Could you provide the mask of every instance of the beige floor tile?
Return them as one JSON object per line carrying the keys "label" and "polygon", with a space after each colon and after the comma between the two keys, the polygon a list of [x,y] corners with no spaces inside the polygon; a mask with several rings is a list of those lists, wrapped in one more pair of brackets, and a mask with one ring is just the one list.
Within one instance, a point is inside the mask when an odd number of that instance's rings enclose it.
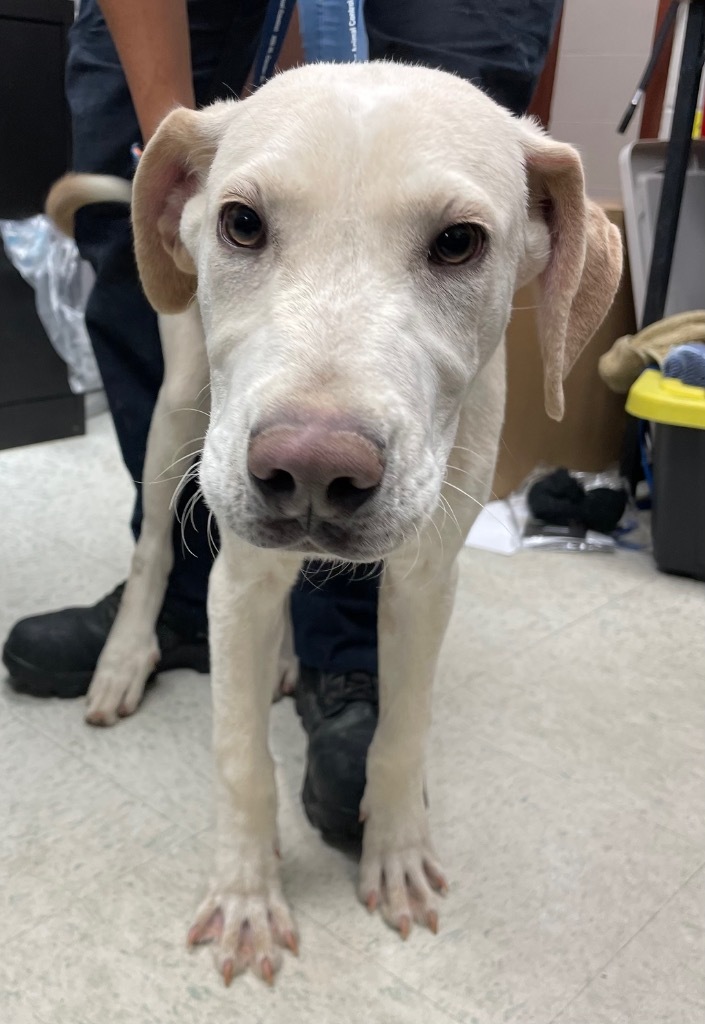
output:
{"label": "beige floor tile", "polygon": [[7,701],[19,719],[81,758],[88,766],[115,780],[125,791],[141,800],[177,824],[187,822],[190,830],[199,830],[212,822],[212,761],[210,747],[210,681],[208,676],[185,670],[163,674],[148,690],[143,706],[132,718],[121,720],[112,729],[95,729],[84,723],[84,700],[42,700],[8,693]]}
{"label": "beige floor tile", "polygon": [[13,719],[2,722],[0,758],[0,887],[4,908],[0,946],[12,942],[17,934],[28,929],[36,918],[39,922],[52,904],[98,886],[107,878],[116,878],[148,859],[163,841],[173,841],[186,832],[133,797],[122,788],[39,733]]}
{"label": "beige floor tile", "polygon": [[461,554],[457,602],[443,651],[452,657],[452,664],[445,655],[441,662],[441,683],[448,674],[475,673],[521,653],[525,649],[618,597],[653,580],[654,572],[648,553],[621,551],[613,555],[591,554],[582,555],[525,551],[510,558],[466,548]]}
{"label": "beige floor tile", "polygon": [[705,836],[702,795],[705,790],[705,705],[702,700],[705,600],[701,585],[679,581],[656,580],[606,604],[582,619],[516,653],[474,678],[455,648],[447,647],[436,707],[437,714],[461,720],[469,741],[481,739],[557,775],[591,783],[607,797],[614,791],[648,809],[656,821],[701,841]]}
{"label": "beige floor tile", "polygon": [[564,1011],[551,1024],[682,1024],[701,1024],[705,1017],[705,869],[701,869],[614,958]]}
{"label": "beige floor tile", "polygon": [[[21,526],[4,529],[0,534],[0,565],[2,573],[0,587],[0,635],[3,639],[14,623],[23,616],[54,610],[68,604],[92,603],[114,587],[118,579],[115,566],[72,548],[63,541],[34,530],[28,521]],[[0,665],[0,679],[4,677],[4,667]]]}
{"label": "beige floor tile", "polygon": [[[166,849],[138,870],[81,899],[9,945],[0,963],[0,979],[4,985],[6,1007],[23,1007],[41,1021],[72,1024],[82,1015],[95,1024],[154,1021],[160,1024],[208,1024],[222,1020],[260,1021],[269,1024],[316,1021],[356,1024],[363,1018],[401,1024],[424,1024],[430,1020],[450,1023],[451,1019],[421,995],[360,954],[353,951],[301,912],[298,919],[303,947],[299,961],[288,955],[274,991],[250,976],[240,977],[228,991],[216,974],[208,948],[188,954],[184,945],[185,930],[206,876],[204,849],[195,839]],[[34,977],[35,964],[52,965],[37,982]]]}
{"label": "beige floor tile", "polygon": [[6,528],[12,535],[30,528],[33,538],[59,546],[63,544],[112,566],[113,586],[127,570],[133,541],[128,527],[135,493],[119,454],[109,416],[105,414],[88,421],[87,436],[31,446],[0,453],[0,474],[4,494],[14,498],[3,502],[3,517]]}
{"label": "beige floor tile", "polygon": [[585,788],[552,777],[469,738],[463,747],[462,730],[442,729],[444,747],[436,746],[431,757],[429,792],[436,845],[450,877],[451,891],[441,905],[442,926],[438,938],[417,928],[406,945],[354,902],[354,866],[340,862],[338,887],[333,881],[335,864],[323,863],[312,850],[307,872],[295,867],[293,885],[299,899],[316,883],[318,862],[325,900],[318,902],[314,894],[305,897],[307,909],[340,937],[415,988],[419,988],[458,1020],[482,1024],[547,1022],[606,960],[647,921],[703,860],[703,852],[684,839],[652,823],[644,813],[608,804]]}

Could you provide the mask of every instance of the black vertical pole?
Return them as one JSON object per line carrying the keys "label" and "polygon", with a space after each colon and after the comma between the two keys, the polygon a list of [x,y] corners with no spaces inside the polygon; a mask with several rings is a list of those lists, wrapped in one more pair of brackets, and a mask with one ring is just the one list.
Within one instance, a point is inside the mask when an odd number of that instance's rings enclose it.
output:
{"label": "black vertical pole", "polygon": [[[705,0],[690,0],[689,10],[671,131],[668,145],[642,319],[641,329],[663,318],[665,309],[688,161],[705,45]],[[633,492],[642,476],[638,421],[628,415],[620,463],[622,475],[628,480]]]}
{"label": "black vertical pole", "polygon": [[663,317],[666,302],[685,180],[690,151],[690,146],[702,68],[705,37],[705,0],[690,0],[678,87],[666,160],[652,252],[650,269],[641,327],[646,327]]}

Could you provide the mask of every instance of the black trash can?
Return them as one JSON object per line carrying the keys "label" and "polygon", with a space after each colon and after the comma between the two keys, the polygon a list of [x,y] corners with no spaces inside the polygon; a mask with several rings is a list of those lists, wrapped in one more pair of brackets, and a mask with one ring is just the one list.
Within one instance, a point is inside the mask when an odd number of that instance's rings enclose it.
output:
{"label": "black trash can", "polygon": [[705,581],[705,389],[684,384],[680,381],[664,377],[657,370],[646,370],[631,388],[627,402],[627,412],[650,423],[653,441],[652,460],[653,487],[652,534],[654,556],[659,570]]}

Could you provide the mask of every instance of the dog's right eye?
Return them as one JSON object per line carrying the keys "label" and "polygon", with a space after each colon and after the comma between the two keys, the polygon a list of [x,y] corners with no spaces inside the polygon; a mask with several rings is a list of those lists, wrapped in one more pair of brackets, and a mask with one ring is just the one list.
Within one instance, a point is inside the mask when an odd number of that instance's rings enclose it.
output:
{"label": "dog's right eye", "polygon": [[464,222],[449,226],[434,239],[429,250],[429,257],[433,263],[451,265],[458,265],[479,259],[482,255],[486,245],[486,234],[483,228],[477,224]]}
{"label": "dog's right eye", "polygon": [[264,245],[266,237],[265,227],[258,213],[250,207],[242,203],[234,202],[224,205],[220,211],[219,228],[221,238],[227,243],[241,248],[258,249]]}

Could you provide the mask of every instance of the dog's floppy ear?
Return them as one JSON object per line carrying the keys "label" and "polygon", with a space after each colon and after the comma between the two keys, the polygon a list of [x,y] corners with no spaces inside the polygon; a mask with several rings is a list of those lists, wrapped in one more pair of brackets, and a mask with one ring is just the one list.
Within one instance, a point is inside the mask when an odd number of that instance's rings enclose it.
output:
{"label": "dog's floppy ear", "polygon": [[544,367],[545,408],[552,418],[561,420],[564,410],[563,382],[583,348],[598,328],[610,306],[619,284],[622,268],[622,246],[620,233],[600,208],[586,197],[582,164],[577,151],[567,144],[556,142],[546,135],[530,120],[521,122],[529,192],[530,217],[534,224],[541,219],[547,228],[550,253],[537,279],[539,291],[538,323]]}
{"label": "dog's floppy ear", "polygon": [[161,313],[179,313],[187,307],[195,295],[197,282],[195,265],[181,238],[180,231],[181,218],[186,204],[203,186],[220,138],[222,119],[219,115],[227,104],[221,103],[200,112],[182,108],[175,109],[163,120],[140,159],[133,183],[132,214],[136,259],[145,294],[154,308]]}

